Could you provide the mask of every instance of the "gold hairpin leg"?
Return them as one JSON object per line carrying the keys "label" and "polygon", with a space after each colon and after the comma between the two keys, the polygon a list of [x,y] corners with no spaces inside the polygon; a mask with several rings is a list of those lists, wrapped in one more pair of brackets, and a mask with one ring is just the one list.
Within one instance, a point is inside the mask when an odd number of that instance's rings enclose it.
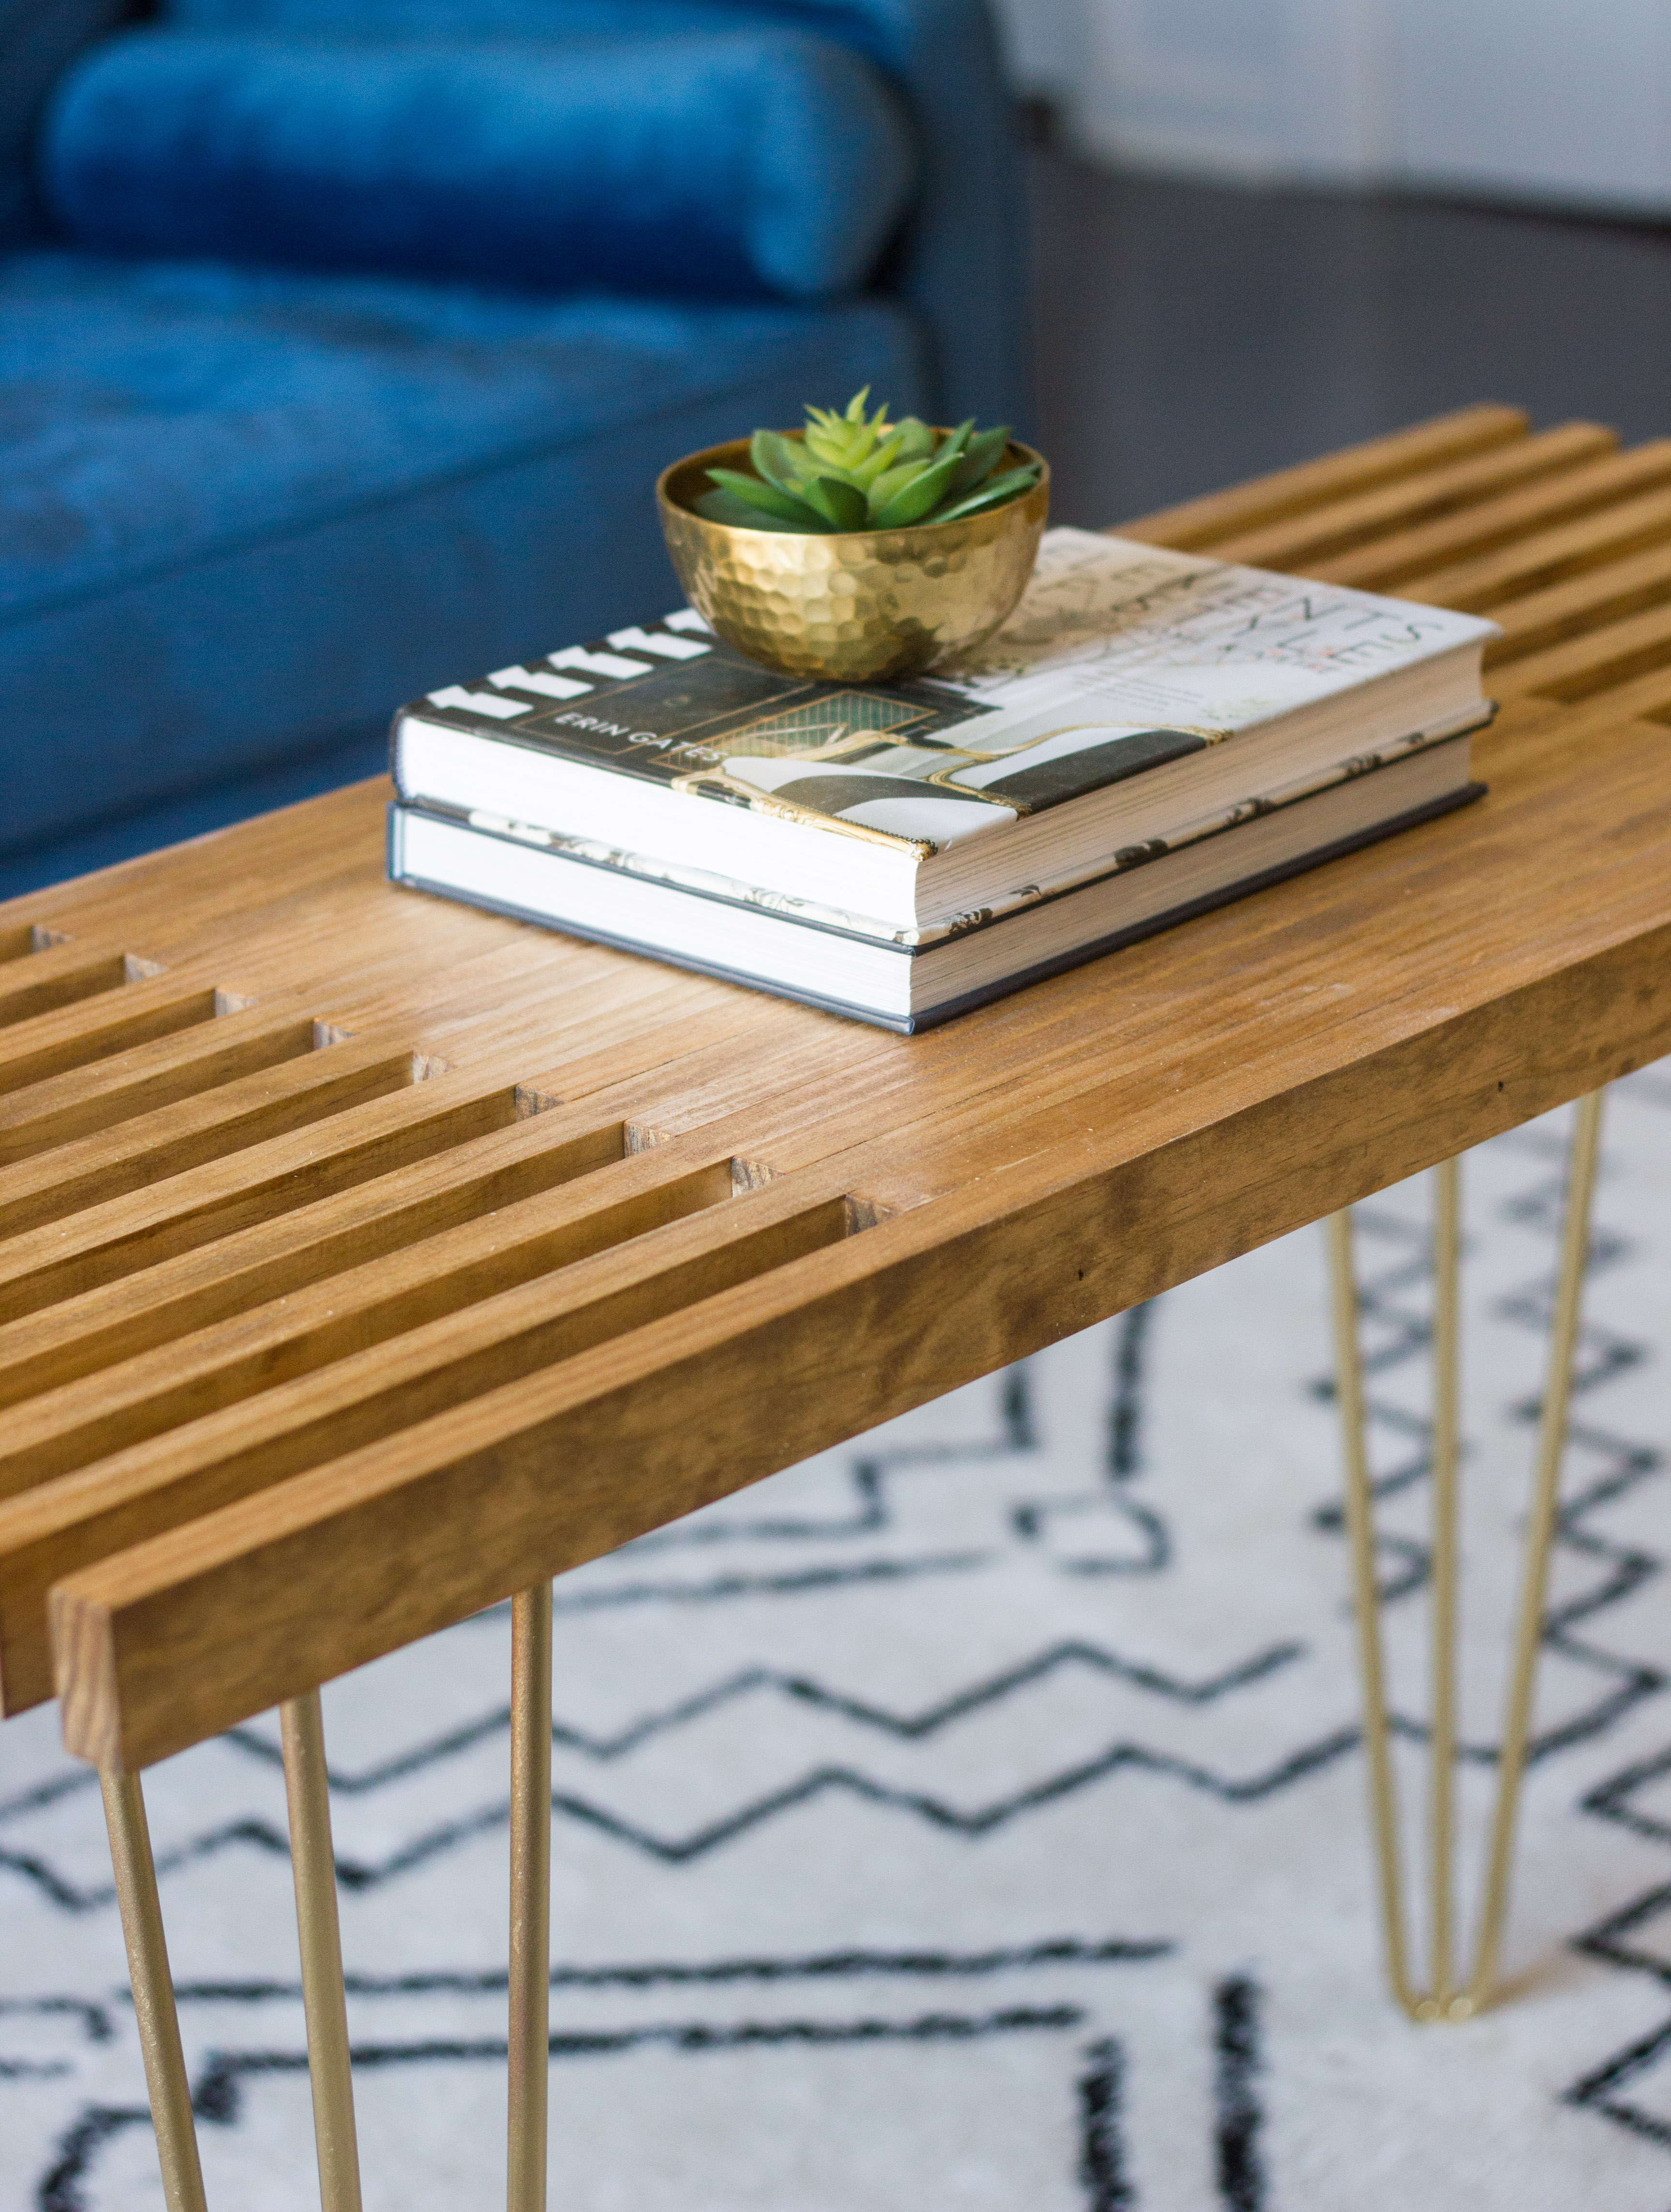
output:
{"label": "gold hairpin leg", "polygon": [[1375,1565],[1373,1518],[1349,1209],[1328,1219],[1336,1358],[1346,1476],[1346,1506],[1364,1696],[1364,1739],[1388,1979],[1396,2001],[1415,2021],[1464,2020],[1485,2007],[1493,1992],[1507,1907],[1516,1821],[1528,1741],[1583,1280],[1603,1093],[1598,1091],[1579,1102],[1571,1152],[1566,1207],[1522,1579],[1473,1965],[1464,1981],[1456,1980],[1452,1954],[1458,1514],[1459,1163],[1452,1159],[1436,1169],[1432,1602],[1429,1803],[1430,1976],[1426,1990],[1416,1990],[1407,1961],[1397,1800],[1393,1774]]}
{"label": "gold hairpin leg", "polygon": [[552,1723],[552,1592],[549,1580],[516,1595],[513,1603],[509,2000],[508,2017],[507,2212],[544,2212],[546,2196],[550,2002],[550,1907]]}
{"label": "gold hairpin leg", "polygon": [[282,1735],[321,2207],[323,2212],[361,2212],[361,2189],[321,1706],[318,1689],[290,1700],[281,1708]]}
{"label": "gold hairpin leg", "polygon": [[101,1772],[100,1778],[114,1876],[167,2212],[207,2212],[204,2185],[141,1783],[138,1776]]}

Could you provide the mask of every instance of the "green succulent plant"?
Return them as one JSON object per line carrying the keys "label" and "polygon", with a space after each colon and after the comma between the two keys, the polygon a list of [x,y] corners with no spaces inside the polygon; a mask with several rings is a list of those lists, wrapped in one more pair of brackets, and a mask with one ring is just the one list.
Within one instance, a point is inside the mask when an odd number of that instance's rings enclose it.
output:
{"label": "green succulent plant", "polygon": [[868,386],[841,413],[809,405],[802,437],[759,428],[749,447],[754,474],[721,467],[708,471],[714,489],[694,501],[696,512],[712,521],[805,534],[882,530],[957,520],[1019,496],[1040,478],[1037,462],[996,472],[1010,442],[1007,425],[977,432],[973,418],[943,434],[912,416],[890,422],[885,402],[867,415]]}

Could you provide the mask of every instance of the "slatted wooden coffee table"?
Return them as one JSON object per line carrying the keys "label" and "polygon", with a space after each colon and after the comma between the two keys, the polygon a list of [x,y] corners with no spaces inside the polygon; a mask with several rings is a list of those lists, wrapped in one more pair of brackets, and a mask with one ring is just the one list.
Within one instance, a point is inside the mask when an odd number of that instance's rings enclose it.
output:
{"label": "slatted wooden coffee table", "polygon": [[[57,1693],[69,1746],[100,1767],[169,2203],[203,2202],[138,1776],[151,1763],[277,1702],[283,1707],[324,2203],[358,2203],[317,1686],[326,1680],[508,1596],[515,1598],[510,2163],[513,2206],[544,2203],[551,1575],[1577,1097],[1671,1048],[1671,440],[1623,452],[1607,430],[1576,424],[1535,434],[1512,410],[1474,408],[1127,526],[1129,534],[1492,614],[1505,630],[1490,665],[1502,715],[1476,745],[1485,802],[910,1040],[387,887],[374,782],[0,909],[0,1705],[10,1715]],[[1419,2014],[1459,2014],[1486,1994],[1496,1935],[1468,1978],[1440,1949],[1424,1993],[1404,1966],[1376,1637],[1345,1215],[1334,1229],[1346,1409],[1385,1891],[1399,1994]],[[1445,1664],[1455,1601],[1445,1297],[1455,1264],[1441,1174],[1433,1880],[1441,1902],[1450,1844]],[[1552,1511],[1596,1113],[1582,1116],[1539,1495]],[[1499,1921],[1541,1595],[1537,1533],[1493,1857]]]}

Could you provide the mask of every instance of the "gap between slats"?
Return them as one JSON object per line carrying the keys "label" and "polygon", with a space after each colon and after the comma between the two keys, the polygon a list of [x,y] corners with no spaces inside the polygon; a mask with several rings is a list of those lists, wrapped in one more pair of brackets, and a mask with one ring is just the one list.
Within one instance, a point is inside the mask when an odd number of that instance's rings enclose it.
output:
{"label": "gap between slats", "polygon": [[18,1024],[0,1038],[0,1093],[10,1094],[215,1020],[238,1009],[215,988],[181,989],[165,975],[131,984],[118,994],[108,994],[86,1005],[63,1008]]}
{"label": "gap between slats", "polygon": [[571,1172],[556,1188],[489,1208],[428,1236],[398,1235],[411,1224],[392,1217],[380,1237],[368,1229],[295,1255],[292,1282],[281,1296],[245,1306],[192,1331],[174,1328],[152,1347],[94,1371],[79,1362],[86,1345],[66,1346],[63,1358],[76,1367],[71,1378],[10,1408],[0,1450],[0,1497],[12,1496],[38,1482],[477,1302],[495,1291],[557,1269],[734,1195],[731,1158],[691,1162],[690,1147],[666,1147],[679,1157],[620,1160],[592,1174]]}
{"label": "gap between slats", "polygon": [[108,994],[129,983],[149,979],[165,973],[162,964],[128,953],[94,955],[67,942],[55,950],[46,950],[25,969],[0,975],[0,1030]]}
{"label": "gap between slats", "polygon": [[1492,448],[1482,457],[1465,462],[1450,461],[1361,495],[1330,501],[1326,506],[1273,526],[1215,540],[1211,553],[1218,559],[1267,568],[1297,568],[1389,538],[1394,534],[1475,507],[1533,482],[1545,482],[1618,449],[1618,434],[1602,426],[1575,422]]}
{"label": "gap between slats", "polygon": [[1571,705],[1618,689],[1671,662],[1671,609],[1658,607],[1523,659],[1504,672],[1498,688]]}
{"label": "gap between slats", "polygon": [[0,963],[5,963],[71,943],[71,937],[39,923],[21,923],[0,930]]}
{"label": "gap between slats", "polygon": [[0,1218],[10,1237],[164,1181],[191,1169],[328,1120],[416,1084],[431,1071],[428,1058],[382,1040],[331,1043],[324,1061],[311,1054],[134,1117],[112,1129],[93,1132],[0,1170]]}
{"label": "gap between slats", "polygon": [[1486,667],[1508,665],[1671,599],[1671,544],[1661,543],[1641,550],[1603,558],[1594,567],[1563,580],[1502,602],[1492,611],[1504,635],[1486,647]]}
{"label": "gap between slats", "polygon": [[[285,1223],[307,1208],[396,1176],[428,1168],[444,1153],[461,1155],[453,1164],[463,1175],[478,1162],[467,1149],[497,1135],[517,1152],[516,1124],[529,1119],[527,1095],[501,1077],[473,1079],[463,1075],[439,1078],[345,1114],[325,1143],[307,1129],[192,1171],[161,1194],[142,1191],[94,1206],[64,1224],[49,1224],[0,1245],[0,1303],[20,1320],[257,1230]],[[234,1260],[204,1258],[204,1276]],[[526,1145],[540,1150],[553,1139],[544,1132]],[[447,1198],[443,1180],[434,1202],[444,1212]],[[9,1328],[0,1331],[0,1347],[15,1340]],[[415,1178],[427,1190],[437,1182],[434,1175]]]}
{"label": "gap between slats", "polygon": [[[1505,550],[1512,556],[1520,552],[1530,534],[1573,522],[1664,486],[1671,477],[1671,440],[1659,440],[1626,452],[1569,468],[1548,480],[1467,507],[1459,514],[1390,536],[1340,556],[1310,566],[1320,580],[1378,592],[1396,591],[1413,579],[1432,580],[1432,572]],[[1452,603],[1436,592],[1436,604]]]}
{"label": "gap between slats", "polygon": [[712,1208],[495,1295],[313,1372],[116,1454],[0,1506],[0,1714],[12,1714],[53,1693],[46,1595],[61,1576],[606,1341],[838,1241],[870,1224],[863,1204],[818,1191],[817,1179],[798,1178],[732,1207]]}
{"label": "gap between slats", "polygon": [[[1671,493],[1658,491],[1602,505],[1577,520],[1532,531],[1483,556],[1455,561],[1436,558],[1407,571],[1402,568],[1394,587],[1402,596],[1431,604],[1492,615],[1506,603],[1559,584],[1671,538]],[[1379,581],[1370,588],[1390,587]]]}

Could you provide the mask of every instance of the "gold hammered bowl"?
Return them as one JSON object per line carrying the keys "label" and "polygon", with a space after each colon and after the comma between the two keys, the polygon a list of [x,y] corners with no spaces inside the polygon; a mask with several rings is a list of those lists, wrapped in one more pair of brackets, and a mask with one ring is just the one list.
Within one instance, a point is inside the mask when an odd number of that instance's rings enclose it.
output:
{"label": "gold hammered bowl", "polygon": [[878,680],[908,676],[974,646],[998,629],[1018,600],[1033,568],[1048,507],[1048,468],[1031,448],[1012,441],[1000,467],[1040,462],[1041,479],[1022,497],[965,520],[878,531],[815,535],[755,529],[710,521],[692,512],[690,502],[711,488],[707,471],[715,466],[749,470],[749,441],[739,440],[687,456],[663,471],[656,489],[667,548],[688,598],[723,639],[758,662],[792,674],[839,680]]}

